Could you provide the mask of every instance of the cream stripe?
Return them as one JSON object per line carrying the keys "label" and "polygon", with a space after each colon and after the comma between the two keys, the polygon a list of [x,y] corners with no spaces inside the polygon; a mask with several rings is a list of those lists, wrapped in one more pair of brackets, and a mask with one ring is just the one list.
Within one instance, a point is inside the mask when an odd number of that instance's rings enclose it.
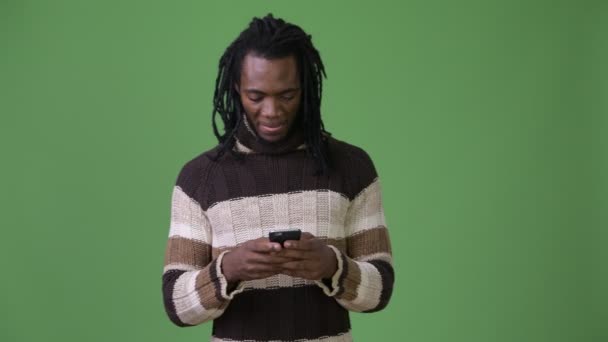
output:
{"label": "cream stripe", "polygon": [[335,296],[339,289],[339,280],[342,275],[344,271],[343,258],[341,253],[334,245],[329,245],[335,254],[337,259],[337,269],[331,279],[331,289],[329,288],[320,280],[314,282],[323,289],[324,293],[328,296]]}
{"label": "cream stripe", "polygon": [[357,289],[357,297],[352,301],[352,305],[362,308],[365,310],[373,308],[379,304],[382,287],[382,279],[380,274],[374,265],[367,263],[357,263],[361,271],[361,282]]}
{"label": "cream stripe", "polygon": [[186,238],[205,242],[210,244],[211,240],[211,227],[202,209],[198,203],[187,195],[179,186],[175,186],[173,191],[172,200],[170,228],[169,236],[180,236]]}
{"label": "cream stripe", "polygon": [[[319,191],[314,199],[316,203],[317,214],[314,218],[313,222],[315,222],[318,231],[321,235],[324,231],[327,234],[332,230],[330,226],[330,218],[329,205],[331,196],[323,196],[328,193],[327,191],[323,192]],[[333,230],[341,231],[341,235],[345,235],[344,228],[343,226]],[[345,205],[349,205],[346,202]]]}
{"label": "cream stripe", "polygon": [[[250,197],[241,199],[228,201],[228,205],[226,209],[230,211],[231,223],[231,230],[233,230],[234,239],[236,240],[237,244],[243,242],[261,237],[261,229],[258,198],[256,197]],[[214,233],[221,229],[214,225]],[[217,242],[216,246],[223,246],[221,240]],[[226,227],[230,225],[227,223]]]}
{"label": "cream stripe", "polygon": [[244,153],[248,154],[255,153],[255,151],[254,151],[243,144],[237,139],[235,137],[235,144],[233,148],[233,150]]}
{"label": "cream stripe", "polygon": [[[322,337],[317,339],[298,339],[297,342],[352,342],[353,340],[352,335],[350,330],[349,332],[335,336]],[[228,339],[223,339],[212,336],[211,342],[235,342],[234,340]],[[280,340],[269,340],[269,342],[283,342]],[[246,340],[252,342],[258,342],[255,340]]]}
{"label": "cream stripe", "polygon": [[223,273],[221,267],[223,258],[226,253],[229,253],[229,251],[223,251],[218,257],[216,264],[216,275],[220,282],[221,292],[222,297],[227,300],[233,300],[234,296],[242,292],[243,292],[244,282],[240,282],[237,287],[237,288],[233,290],[230,294],[227,293],[228,289],[227,290],[228,282]]}
{"label": "cream stripe", "polygon": [[176,312],[181,321],[187,324],[193,325],[197,325],[209,320],[219,317],[224,311],[223,307],[220,308],[207,310],[202,305],[196,289],[196,279],[200,271],[195,272],[187,272],[181,275],[177,280],[174,287],[173,300],[176,310]]}
{"label": "cream stripe", "polygon": [[211,240],[209,239],[210,233],[209,235],[210,228],[203,226],[195,227],[190,225],[179,223],[171,223],[169,237],[181,237],[202,242],[204,243],[211,244]]}
{"label": "cream stripe", "polygon": [[207,215],[213,228],[213,247],[217,248],[237,246],[237,241],[235,232],[232,228],[232,214],[230,201],[226,201],[212,207],[207,210]]}
{"label": "cream stripe", "polygon": [[347,230],[349,235],[351,235],[380,226],[386,226],[384,211],[383,209],[381,195],[381,189],[378,177],[371,184],[358,194],[356,198],[351,203],[346,221]]}
{"label": "cream stripe", "polygon": [[356,258],[354,258],[354,260],[362,262],[366,262],[372,260],[380,260],[384,261],[388,263],[392,266],[393,264],[393,258],[391,254],[387,253],[376,253],[368,255],[367,255]]}
{"label": "cream stripe", "polygon": [[[286,229],[290,229],[290,211],[289,200],[290,194],[284,193],[280,194],[277,194],[261,198],[265,200],[269,199],[272,200],[273,211],[272,216],[274,219],[275,227],[282,230]],[[293,207],[294,213],[292,214],[297,214]]]}
{"label": "cream stripe", "polygon": [[219,202],[214,205],[207,210],[207,216],[213,228],[213,247],[217,248],[230,247],[264,236],[268,236],[269,232],[275,230],[298,229],[319,236],[335,239],[344,238],[345,234],[344,226],[349,203],[348,199],[339,193],[327,190],[308,191],[241,198]]}
{"label": "cream stripe", "polygon": [[200,267],[188,264],[178,263],[170,263],[172,264],[165,265],[163,269],[163,273],[165,273],[170,270],[194,271],[202,269]]}
{"label": "cream stripe", "polygon": [[336,298],[340,304],[351,310],[359,312],[375,308],[379,304],[382,287],[381,275],[375,267],[372,264],[356,262],[361,272],[361,280],[357,289],[357,297],[351,301],[346,301]]}
{"label": "cream stripe", "polygon": [[176,312],[181,321],[187,324],[194,325],[202,323],[204,320],[208,318],[208,313],[200,303],[200,299],[196,291],[195,285],[196,277],[199,272],[186,272],[178,278],[175,284],[173,295],[173,300],[176,310]]}

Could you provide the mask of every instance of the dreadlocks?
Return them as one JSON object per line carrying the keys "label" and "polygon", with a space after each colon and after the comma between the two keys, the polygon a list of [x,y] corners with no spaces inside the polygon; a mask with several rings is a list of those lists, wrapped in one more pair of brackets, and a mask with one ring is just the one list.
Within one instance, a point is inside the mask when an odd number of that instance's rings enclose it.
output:
{"label": "dreadlocks", "polygon": [[[249,25],[230,45],[225,51],[220,60],[213,101],[212,121],[214,133],[221,145],[219,152],[216,156],[216,160],[228,150],[237,157],[232,148],[235,142],[235,135],[238,127],[242,124],[244,109],[234,85],[240,83],[241,70],[244,57],[249,53],[253,53],[263,58],[270,59],[287,57],[292,55],[296,58],[302,91],[302,100],[295,125],[300,125],[303,130],[308,153],[313,157],[317,164],[317,175],[326,172],[330,163],[326,137],[332,134],[325,130],[321,117],[322,79],[327,77],[319,53],[313,45],[311,39],[311,35],[306,34],[299,26],[288,23],[279,18],[275,18],[270,13],[263,18],[253,18]],[[224,124],[224,134],[220,134],[216,122],[216,114],[219,114]]]}

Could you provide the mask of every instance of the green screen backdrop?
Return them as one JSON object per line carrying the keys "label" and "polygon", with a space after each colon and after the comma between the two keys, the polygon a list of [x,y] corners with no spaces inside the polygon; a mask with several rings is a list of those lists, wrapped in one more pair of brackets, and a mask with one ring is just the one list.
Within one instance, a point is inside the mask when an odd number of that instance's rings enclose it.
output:
{"label": "green screen backdrop", "polygon": [[271,13],[299,25],[311,34],[328,70],[322,110],[327,129],[337,138],[362,147],[372,156],[383,185],[383,198],[395,256],[396,282],[392,301],[383,312],[351,315],[355,341],[503,341],[608,341],[608,202],[608,62],[608,3],[604,1],[177,1],[34,1],[0,0],[1,218],[0,341],[203,341],[209,339],[211,324],[180,329],[165,317],[160,289],[164,249],[168,234],[171,190],[182,164],[216,143],[211,127],[211,101],[219,57],[252,17]]}

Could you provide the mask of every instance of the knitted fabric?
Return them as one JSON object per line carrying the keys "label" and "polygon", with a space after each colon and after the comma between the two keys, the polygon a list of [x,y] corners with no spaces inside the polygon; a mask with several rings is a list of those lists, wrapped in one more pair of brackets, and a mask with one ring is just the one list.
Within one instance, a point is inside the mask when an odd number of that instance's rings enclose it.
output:
{"label": "knitted fabric", "polygon": [[[247,124],[238,128],[235,149],[243,158],[235,158],[228,152],[215,162],[210,159],[219,150],[218,146],[195,157],[181,168],[172,192],[170,228],[162,280],[165,309],[171,321],[180,326],[190,326],[213,321],[212,341],[352,341],[349,311],[372,312],[383,309],[391,297],[394,279],[391,246],[382,205],[380,183],[373,162],[364,150],[331,137],[326,137],[332,161],[327,175],[315,176],[316,163],[307,153],[301,132],[293,132],[281,142],[269,143],[257,137]],[[300,229],[324,240],[334,250],[339,268],[330,280],[320,281],[302,279],[281,274],[263,279],[239,282],[236,287],[229,287],[221,269],[222,257],[236,246],[249,240],[267,236],[271,230]]]}

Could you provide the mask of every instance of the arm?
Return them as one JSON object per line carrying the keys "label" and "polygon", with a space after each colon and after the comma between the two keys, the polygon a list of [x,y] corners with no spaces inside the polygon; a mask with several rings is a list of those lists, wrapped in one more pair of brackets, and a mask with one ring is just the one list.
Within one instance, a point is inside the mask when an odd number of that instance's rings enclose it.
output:
{"label": "arm", "polygon": [[165,309],[172,322],[179,326],[190,326],[199,324],[215,319],[223,313],[233,296],[242,291],[240,285],[229,291],[227,282],[222,272],[221,266],[223,257],[227,252],[223,252],[213,260],[211,256],[211,226],[199,203],[193,199],[191,195],[196,187],[195,180],[200,178],[196,176],[194,172],[184,168],[180,173],[172,194],[170,231],[165,254],[165,264],[162,277],[162,289]]}
{"label": "arm", "polygon": [[328,296],[334,296],[338,303],[347,309],[359,312],[372,312],[382,310],[388,303],[392,294],[394,279],[391,246],[382,205],[380,183],[377,177],[354,198],[349,207],[345,223],[346,235],[346,253],[331,245],[338,262],[338,269],[331,279],[317,282]]}

